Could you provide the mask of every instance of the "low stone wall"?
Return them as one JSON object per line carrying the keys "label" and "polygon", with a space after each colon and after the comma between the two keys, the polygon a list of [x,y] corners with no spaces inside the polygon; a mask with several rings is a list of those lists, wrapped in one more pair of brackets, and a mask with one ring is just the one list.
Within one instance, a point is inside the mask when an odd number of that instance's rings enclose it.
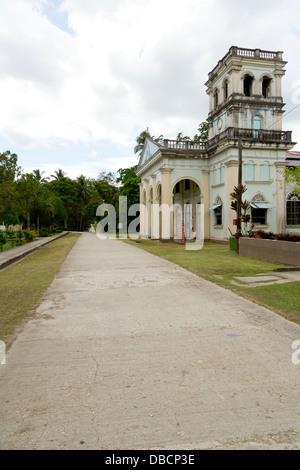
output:
{"label": "low stone wall", "polygon": [[300,266],[300,242],[295,242],[281,241],[275,240],[259,239],[242,237],[240,238],[239,253],[247,256],[266,260],[294,266]]}

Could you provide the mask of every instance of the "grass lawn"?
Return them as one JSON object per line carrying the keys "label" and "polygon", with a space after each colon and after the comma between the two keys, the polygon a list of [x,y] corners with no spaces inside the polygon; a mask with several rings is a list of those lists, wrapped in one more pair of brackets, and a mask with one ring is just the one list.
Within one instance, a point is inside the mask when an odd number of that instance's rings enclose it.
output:
{"label": "grass lawn", "polygon": [[[285,266],[280,264],[248,257],[231,252],[228,245],[212,242],[205,242],[204,246],[201,250],[195,251],[187,251],[183,245],[172,243],[161,243],[156,241],[146,240],[140,240],[136,241],[128,240],[124,241],[177,264],[186,269],[208,280],[233,291],[237,294],[269,308],[293,322],[300,324],[300,298],[299,294],[300,282],[294,282],[283,284],[254,287],[250,287],[236,286],[231,283],[235,276],[253,276],[257,274],[273,272],[275,268]],[[279,271],[276,275],[281,276]]]}
{"label": "grass lawn", "polygon": [[10,346],[18,333],[22,327],[33,314],[43,295],[60,269],[62,264],[77,240],[80,234],[70,233],[68,235],[61,238],[44,247],[39,248],[36,252],[14,265],[0,272],[0,339],[6,343],[6,349]]}

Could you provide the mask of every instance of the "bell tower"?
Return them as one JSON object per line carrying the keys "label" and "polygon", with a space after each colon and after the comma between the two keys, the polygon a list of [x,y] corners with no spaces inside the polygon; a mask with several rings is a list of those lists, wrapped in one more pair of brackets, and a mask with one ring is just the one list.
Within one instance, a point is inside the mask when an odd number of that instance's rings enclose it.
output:
{"label": "bell tower", "polygon": [[209,112],[207,120],[209,124],[209,139],[213,139],[229,128],[252,129],[254,134],[260,130],[277,131],[282,130],[283,99],[281,95],[281,80],[285,73],[284,68],[287,62],[283,61],[282,52],[265,51],[260,49],[245,49],[233,46],[210,73],[206,84],[209,97]]}

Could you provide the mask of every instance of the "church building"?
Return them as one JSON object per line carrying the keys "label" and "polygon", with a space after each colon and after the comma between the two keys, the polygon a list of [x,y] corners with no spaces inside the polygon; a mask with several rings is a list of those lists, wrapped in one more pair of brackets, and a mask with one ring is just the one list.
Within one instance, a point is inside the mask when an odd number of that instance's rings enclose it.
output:
{"label": "church building", "polygon": [[[244,198],[250,203],[251,219],[255,230],[261,229],[278,233],[300,233],[300,199],[286,183],[282,172],[286,165],[300,165],[299,153],[291,151],[295,144],[292,140],[292,131],[282,131],[283,102],[281,84],[286,63],[283,59],[283,53],[253,49],[245,49],[233,46],[208,75],[206,86],[209,99],[209,111],[207,120],[209,129],[208,142],[180,141],[166,139],[159,143],[147,138],[138,164],[137,173],[141,178],[140,191],[141,212],[140,227],[141,237],[165,240],[182,238],[182,226],[186,232],[197,233],[198,208],[201,206],[203,213],[202,221],[205,239],[218,240],[228,240],[236,231],[236,213],[231,208],[231,199],[230,194],[238,183],[239,159],[239,141],[242,157],[242,182],[247,188]],[[165,229],[161,206],[174,207]],[[186,226],[184,216],[186,209],[189,213],[189,227]]]}

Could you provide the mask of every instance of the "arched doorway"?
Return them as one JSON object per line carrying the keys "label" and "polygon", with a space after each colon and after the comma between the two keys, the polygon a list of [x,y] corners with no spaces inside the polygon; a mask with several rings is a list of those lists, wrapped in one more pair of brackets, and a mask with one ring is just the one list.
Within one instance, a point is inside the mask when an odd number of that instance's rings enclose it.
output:
{"label": "arched doorway", "polygon": [[195,181],[188,178],[183,178],[176,183],[173,189],[174,222],[174,240],[179,242],[186,238],[186,239],[191,240],[195,239],[199,230],[198,223],[199,225],[198,215],[199,211],[198,209],[201,202],[201,190],[199,185]]}

